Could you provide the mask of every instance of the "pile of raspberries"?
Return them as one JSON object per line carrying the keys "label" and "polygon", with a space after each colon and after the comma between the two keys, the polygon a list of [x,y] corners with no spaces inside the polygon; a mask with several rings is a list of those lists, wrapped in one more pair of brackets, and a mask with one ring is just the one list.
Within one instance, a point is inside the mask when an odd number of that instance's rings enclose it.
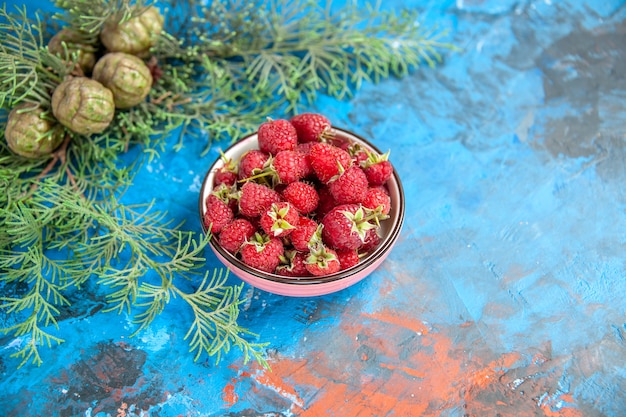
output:
{"label": "pile of raspberries", "polygon": [[318,113],[303,113],[288,119],[269,119],[258,127],[258,149],[249,150],[235,161],[222,154],[224,165],[215,172],[212,190],[204,202],[206,209],[203,219],[204,225],[221,247],[249,266],[265,272],[292,277],[307,277],[328,275],[352,267],[380,243],[380,222],[388,218],[391,202],[386,185],[393,172],[392,164],[388,161],[389,152],[382,155],[337,136],[327,117]]}

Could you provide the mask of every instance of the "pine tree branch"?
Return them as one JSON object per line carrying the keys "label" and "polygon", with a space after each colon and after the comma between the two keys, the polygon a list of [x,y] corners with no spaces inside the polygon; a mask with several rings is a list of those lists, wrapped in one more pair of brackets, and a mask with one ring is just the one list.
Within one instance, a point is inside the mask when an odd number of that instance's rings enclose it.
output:
{"label": "pine tree branch", "polygon": [[[218,359],[233,347],[241,349],[246,360],[252,358],[264,364],[263,344],[248,341],[255,336],[237,324],[242,286],[228,286],[223,270],[207,271],[203,253],[211,237],[184,230],[184,225],[169,222],[167,213],[157,211],[153,205],[123,205],[122,196],[132,188],[135,173],[147,161],[155,160],[169,147],[180,151],[187,140],[206,140],[205,154],[216,141],[234,141],[255,130],[260,121],[273,114],[293,114],[323,94],[339,98],[349,97],[364,84],[395,76],[406,76],[423,65],[435,66],[452,46],[444,41],[442,32],[420,26],[416,11],[384,12],[380,3],[349,2],[343,10],[331,13],[330,2],[321,5],[312,0],[272,1],[221,0],[208,3],[196,0],[168,0],[167,25],[147,64],[156,79],[146,101],[128,110],[116,110],[112,124],[102,133],[85,137],[65,129],[66,140],[59,152],[36,160],[18,156],[10,150],[4,137],[7,113],[17,105],[28,103],[42,107],[44,118],[51,119],[50,96],[58,84],[77,70],[77,52],[54,55],[46,48],[52,24],[36,15],[30,19],[24,6],[9,12],[4,4],[0,10],[0,234],[0,288],[25,287],[25,292],[0,297],[0,308],[12,317],[14,324],[0,330],[19,338],[21,344],[16,356],[40,365],[39,347],[63,341],[52,334],[62,308],[68,305],[69,294],[92,280],[107,297],[109,311],[131,313],[137,326],[135,334],[147,328],[176,297],[188,306],[194,318],[185,337],[197,361],[204,353]],[[111,17],[121,22],[137,16],[152,3],[139,0],[56,0],[55,28],[68,28],[80,33],[87,48],[103,53],[98,32]],[[172,130],[179,133],[172,144]],[[202,275],[200,285],[189,291]]]}
{"label": "pine tree branch", "polygon": [[199,359],[204,352],[219,362],[222,354],[228,353],[233,346],[238,348],[244,353],[244,363],[252,358],[263,365],[268,367],[264,354],[264,349],[268,343],[251,343],[242,336],[256,336],[237,324],[239,306],[242,302],[241,293],[243,286],[229,287],[225,286],[228,274],[221,271],[214,270],[210,280],[208,271],[199,287],[192,293],[187,293],[177,288],[172,288],[189,306],[192,310],[194,319],[184,339],[189,339],[190,351],[195,353],[195,360]]}

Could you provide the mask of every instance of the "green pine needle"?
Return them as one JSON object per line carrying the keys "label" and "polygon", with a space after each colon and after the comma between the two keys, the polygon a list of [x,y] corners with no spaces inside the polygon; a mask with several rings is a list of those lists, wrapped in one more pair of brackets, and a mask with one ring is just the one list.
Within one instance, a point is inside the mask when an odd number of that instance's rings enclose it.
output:
{"label": "green pine needle", "polygon": [[313,0],[277,1],[248,1],[236,0],[212,2],[207,6],[191,0],[174,0],[173,5],[177,10],[183,10],[182,16],[173,16],[175,34],[196,54],[232,64],[237,61],[243,72],[243,81],[258,91],[268,91],[287,104],[287,111],[293,111],[313,101],[321,92],[340,99],[349,97],[366,82],[378,82],[391,76],[404,76],[424,63],[432,67],[442,60],[441,52],[455,47],[443,39],[445,32],[422,26],[417,10],[386,11],[382,9],[382,1],[375,4],[359,1],[350,1],[338,14],[330,11],[330,2],[325,5]]}

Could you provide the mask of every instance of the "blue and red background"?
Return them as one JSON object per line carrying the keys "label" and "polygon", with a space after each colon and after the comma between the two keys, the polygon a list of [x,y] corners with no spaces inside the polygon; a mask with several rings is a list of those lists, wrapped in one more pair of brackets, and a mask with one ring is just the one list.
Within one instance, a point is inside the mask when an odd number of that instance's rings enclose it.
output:
{"label": "blue and red background", "polygon": [[[389,150],[406,192],[406,221],[393,252],[375,273],[349,289],[325,297],[288,298],[245,287],[240,323],[269,344],[267,353],[271,371],[244,360],[235,348],[216,365],[210,357],[195,363],[184,338],[191,317],[188,311],[169,308],[145,331],[129,339],[135,328],[128,316],[101,313],[102,299],[77,300],[57,332],[67,343],[42,350],[44,365],[16,368],[18,361],[9,357],[22,341],[6,336],[0,339],[1,413],[7,416],[223,416],[238,417],[529,416],[624,416],[626,405],[626,4],[616,0],[416,0],[384,2],[384,7],[418,8],[426,25],[438,24],[461,50],[444,54],[444,61],[435,70],[425,66],[405,77],[366,85],[351,99],[342,101],[321,97],[309,110],[327,114],[333,123],[367,138],[380,148]],[[199,157],[204,143],[189,142],[181,152],[169,151],[143,168],[129,192],[134,198],[156,199],[158,208],[198,229],[197,201],[201,181],[209,165],[228,144],[215,144],[207,156]],[[220,266],[209,249],[207,269]],[[32,1],[25,4],[33,9],[46,5]]]}

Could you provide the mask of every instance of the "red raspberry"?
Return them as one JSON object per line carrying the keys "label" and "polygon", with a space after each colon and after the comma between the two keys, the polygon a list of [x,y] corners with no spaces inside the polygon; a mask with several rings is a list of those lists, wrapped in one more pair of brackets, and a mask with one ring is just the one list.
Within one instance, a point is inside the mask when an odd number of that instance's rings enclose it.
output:
{"label": "red raspberry", "polygon": [[311,165],[317,177],[322,183],[327,184],[330,180],[339,175],[341,170],[346,170],[351,166],[352,160],[348,152],[328,143],[317,143],[310,148],[309,157]]}
{"label": "red raspberry", "polygon": [[328,183],[328,188],[336,203],[337,204],[344,204],[359,203],[363,202],[367,194],[368,186],[367,177],[361,168],[357,166],[353,166]]}
{"label": "red raspberry", "polygon": [[387,215],[391,208],[391,201],[390,197],[385,190],[381,187],[369,187],[367,191],[366,197],[362,203],[363,206],[370,209],[375,210],[380,207],[379,211],[383,214]]}
{"label": "red raspberry", "polygon": [[359,253],[355,250],[340,250],[336,252],[339,262],[342,270],[344,270],[356,265],[357,265],[360,260]]}
{"label": "red raspberry", "polygon": [[232,221],[234,217],[233,211],[226,202],[222,200],[215,194],[211,193],[205,201],[206,211],[203,220],[206,227],[210,229],[211,233],[218,234],[222,229],[222,228]]}
{"label": "red raspberry", "polygon": [[218,237],[218,242],[224,249],[233,254],[236,254],[244,243],[254,235],[257,230],[255,226],[251,222],[244,218],[236,218],[225,226],[224,226]]}
{"label": "red raspberry", "polygon": [[214,187],[211,193],[212,194],[217,197],[229,206],[233,213],[237,213],[237,207],[238,193],[236,184],[229,186],[223,183]]}
{"label": "red raspberry", "polygon": [[272,160],[271,167],[272,171],[276,174],[279,183],[288,184],[299,180],[304,177],[309,169],[310,165],[305,154],[292,150],[285,150],[277,153]]}
{"label": "red raspberry", "polygon": [[280,194],[274,190],[264,185],[248,181],[240,188],[239,207],[239,212],[244,216],[251,218],[258,217],[274,203],[281,201]]}
{"label": "red raspberry", "polygon": [[303,182],[297,181],[289,184],[282,192],[282,197],[293,205],[302,214],[308,214],[314,211],[317,207],[320,199],[318,193],[313,185]]}
{"label": "red raspberry", "polygon": [[317,245],[316,247],[312,248],[305,261],[305,267],[313,276],[321,276],[335,273],[340,270],[340,264],[335,251],[323,245]]}
{"label": "red raspberry", "polygon": [[367,230],[377,226],[369,220],[376,220],[369,217],[369,209],[364,209],[361,205],[355,204],[345,204],[334,207],[329,213],[325,215],[322,221],[323,228],[322,233],[323,242],[330,247],[337,250],[352,250],[357,249],[362,246],[364,241]]}
{"label": "red raspberry", "polygon": [[319,201],[318,206],[316,210],[316,217],[321,220],[329,211],[337,205],[331,193],[327,186],[322,186],[318,189]]}
{"label": "red raspberry", "polygon": [[273,273],[280,262],[280,258],[284,252],[284,247],[280,239],[261,234],[257,233],[241,247],[240,252],[241,260],[247,265],[265,272]]}
{"label": "red raspberry", "polygon": [[379,245],[381,241],[381,237],[379,233],[379,228],[372,228],[366,232],[364,242],[362,246],[358,249],[362,253],[366,253],[371,251]]}
{"label": "red raspberry", "polygon": [[305,216],[301,216],[296,227],[289,236],[291,243],[296,250],[306,252],[313,246],[321,242],[321,226],[314,220]]}
{"label": "red raspberry", "polygon": [[296,150],[301,152],[308,156],[312,147],[313,146],[314,146],[316,142],[307,142],[305,143],[298,143],[297,147],[296,145]]}
{"label": "red raspberry", "polygon": [[310,162],[310,155],[309,157],[311,147],[317,142],[309,142],[305,143],[299,143],[296,148],[296,150],[304,154],[306,162],[306,170],[303,177],[305,178],[314,176],[314,172]]}
{"label": "red raspberry", "polygon": [[348,147],[348,151],[352,157],[354,162],[354,164],[360,165],[362,161],[363,162],[368,159],[368,154],[366,150],[361,145],[357,144],[353,144]]}
{"label": "red raspberry", "polygon": [[232,159],[227,157],[224,153],[220,151],[221,158],[223,162],[223,166],[216,170],[214,178],[214,186],[222,184],[229,186],[233,186],[238,178],[238,165]]}
{"label": "red raspberry", "polygon": [[393,168],[392,164],[388,161],[381,161],[381,162],[374,164],[363,169],[367,177],[369,184],[373,186],[377,185],[381,185],[388,181],[393,173]]}
{"label": "red raspberry", "polygon": [[260,225],[264,232],[275,237],[283,237],[289,235],[295,228],[298,225],[300,216],[296,208],[288,202],[273,203],[270,208],[262,213],[260,219]]}
{"label": "red raspberry", "polygon": [[281,264],[276,269],[276,273],[279,275],[293,277],[302,277],[311,275],[306,268],[305,263],[307,253],[294,250],[287,250],[281,259]]}
{"label": "red raspberry", "polygon": [[256,175],[262,172],[265,168],[268,161],[270,155],[259,150],[254,149],[245,153],[240,159],[238,169],[238,177],[240,180],[248,178]]}
{"label": "red raspberry", "polygon": [[368,158],[360,162],[360,165],[363,169],[371,186],[382,185],[386,183],[393,173],[393,167],[391,163],[388,159],[390,152],[380,155],[375,152],[364,150]]}
{"label": "red raspberry", "polygon": [[223,167],[216,171],[214,178],[214,185],[218,185],[222,184],[226,185],[231,186],[235,184],[238,178],[238,174],[235,172],[229,171]]}
{"label": "red raspberry", "polygon": [[257,132],[258,138],[258,146],[261,151],[275,155],[282,150],[294,150],[298,141],[297,132],[294,126],[287,120],[283,119],[273,120],[269,119],[268,121],[261,124]]}
{"label": "red raspberry", "polygon": [[344,138],[335,138],[332,140],[327,141],[327,142],[332,144],[337,147],[349,153],[353,159],[351,152],[351,148],[353,144],[354,143],[349,140]]}
{"label": "red raspberry", "polygon": [[372,188],[379,189],[385,193],[385,194],[390,195],[388,188],[387,189],[386,185],[378,185],[376,186],[370,186],[370,188]]}
{"label": "red raspberry", "polygon": [[318,142],[325,138],[325,137],[332,136],[331,123],[325,116],[315,113],[302,113],[291,118],[290,122],[296,129],[299,142],[303,143],[312,142]]}

